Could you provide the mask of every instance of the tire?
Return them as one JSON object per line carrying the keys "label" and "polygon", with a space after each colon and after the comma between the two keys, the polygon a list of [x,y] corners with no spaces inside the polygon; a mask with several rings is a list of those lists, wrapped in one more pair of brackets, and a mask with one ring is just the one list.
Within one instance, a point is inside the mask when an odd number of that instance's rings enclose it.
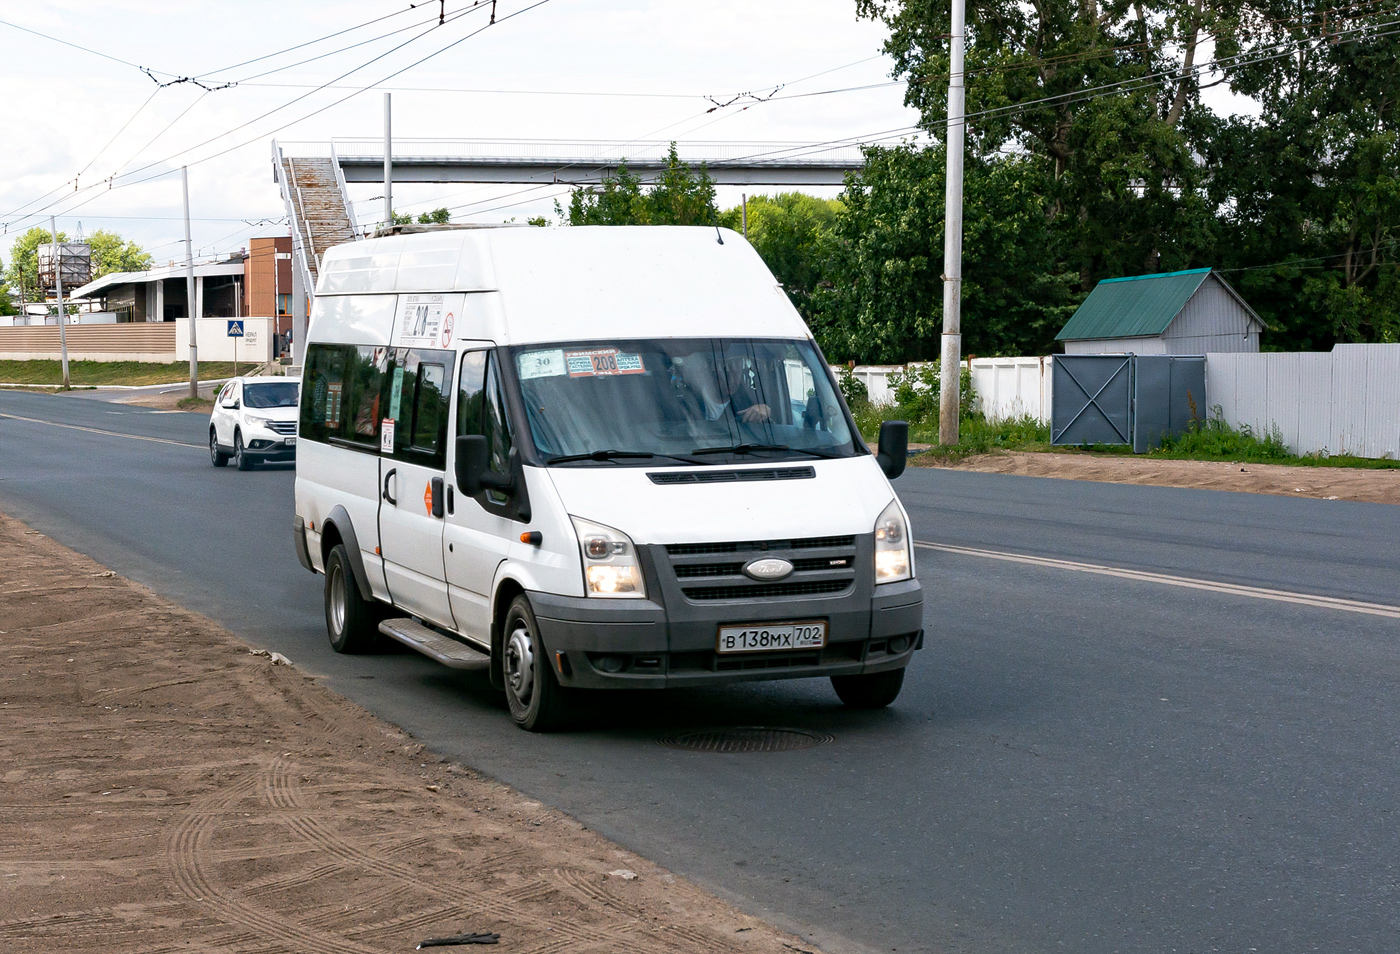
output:
{"label": "tire", "polygon": [[377,648],[380,638],[377,627],[382,615],[379,604],[364,600],[355,581],[344,544],[336,544],[330,551],[326,559],[324,593],[327,630],[331,646],[337,653],[358,654],[369,652]]}
{"label": "tire", "polygon": [[248,471],[254,468],[254,461],[250,458],[246,452],[240,432],[235,431],[234,444],[234,459],[236,468],[240,471]]}
{"label": "tire", "polygon": [[211,462],[214,467],[223,467],[227,466],[229,459],[229,455],[219,450],[216,431],[212,426],[210,432],[209,444],[210,448]]}
{"label": "tire", "polygon": [[512,719],[519,727],[528,731],[547,732],[563,728],[568,721],[568,691],[559,686],[540,638],[537,623],[527,598],[522,595],[515,598],[508,609],[505,622],[502,667],[507,705]]}
{"label": "tire", "polygon": [[886,707],[893,703],[900,693],[905,673],[904,667],[877,673],[831,677],[832,685],[841,701],[849,707],[860,709],[878,709]]}

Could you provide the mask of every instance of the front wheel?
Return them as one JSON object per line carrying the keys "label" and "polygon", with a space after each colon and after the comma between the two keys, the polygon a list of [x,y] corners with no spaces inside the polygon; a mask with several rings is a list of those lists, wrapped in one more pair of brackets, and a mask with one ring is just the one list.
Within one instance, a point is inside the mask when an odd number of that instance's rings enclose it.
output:
{"label": "front wheel", "polygon": [[247,471],[252,469],[254,463],[252,459],[246,452],[241,433],[236,431],[234,441],[234,458],[236,468],[241,471]]}
{"label": "front wheel", "polygon": [[229,455],[221,451],[218,444],[216,430],[211,426],[209,436],[209,445],[212,465],[216,467],[225,467],[229,460]]}
{"label": "front wheel", "polygon": [[512,719],[518,726],[529,731],[543,732],[556,730],[564,726],[568,717],[568,701],[566,691],[558,683],[539,636],[538,626],[527,598],[523,595],[516,597],[510,605],[506,616],[502,666],[505,684],[505,694]]}
{"label": "front wheel", "polygon": [[347,552],[344,544],[336,544],[326,557],[324,592],[326,623],[331,646],[337,653],[358,654],[370,652],[379,642],[378,624],[381,615],[376,605],[362,597],[350,566]]}
{"label": "front wheel", "polygon": [[831,677],[832,685],[841,701],[849,707],[861,709],[877,709],[886,707],[895,701],[901,690],[905,672],[904,668],[875,673]]}

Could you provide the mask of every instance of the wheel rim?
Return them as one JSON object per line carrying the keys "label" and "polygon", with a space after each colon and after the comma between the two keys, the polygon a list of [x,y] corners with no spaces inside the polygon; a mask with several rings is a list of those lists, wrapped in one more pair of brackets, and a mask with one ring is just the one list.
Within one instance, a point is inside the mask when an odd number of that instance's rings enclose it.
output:
{"label": "wheel rim", "polygon": [[240,435],[235,435],[235,456],[240,466],[243,462],[244,454],[244,446]]}
{"label": "wheel rim", "polygon": [[211,430],[209,443],[211,456],[211,460],[217,462],[218,457],[217,438],[216,433]]}
{"label": "wheel rim", "polygon": [[337,636],[344,631],[346,612],[346,586],[344,573],[338,561],[331,567],[330,588],[330,611],[331,621],[334,631]]}
{"label": "wheel rim", "polygon": [[523,625],[518,625],[509,638],[505,655],[506,683],[512,694],[522,707],[527,707],[532,699],[534,678],[534,657],[532,640],[528,629]]}

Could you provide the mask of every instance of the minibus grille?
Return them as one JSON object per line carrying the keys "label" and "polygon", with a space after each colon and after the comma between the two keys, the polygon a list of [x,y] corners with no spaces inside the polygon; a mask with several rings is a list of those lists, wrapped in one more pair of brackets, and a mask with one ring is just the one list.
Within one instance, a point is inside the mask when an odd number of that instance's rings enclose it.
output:
{"label": "minibus grille", "polygon": [[719,483],[730,482],[783,480],[788,479],[807,479],[815,477],[814,467],[806,466],[797,467],[736,470],[673,471],[648,472],[648,476],[653,483],[660,485]]}
{"label": "minibus grille", "polygon": [[[672,571],[686,599],[694,602],[761,599],[780,597],[827,596],[848,592],[854,585],[856,574],[855,536],[830,536],[799,539],[668,545],[664,548]],[[768,557],[784,559],[793,564],[792,574],[780,580],[760,581],[744,575],[743,569],[750,561]]]}

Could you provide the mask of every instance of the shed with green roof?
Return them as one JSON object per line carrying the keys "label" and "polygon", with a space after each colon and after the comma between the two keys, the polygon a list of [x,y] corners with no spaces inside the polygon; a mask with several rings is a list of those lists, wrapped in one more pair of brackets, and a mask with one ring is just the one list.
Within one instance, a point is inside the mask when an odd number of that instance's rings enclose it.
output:
{"label": "shed with green roof", "polygon": [[1065,354],[1127,353],[1146,354],[1204,354],[1214,352],[1257,352],[1265,324],[1236,291],[1212,268],[1203,268],[1184,271],[1101,280],[1055,338],[1064,344]]}

